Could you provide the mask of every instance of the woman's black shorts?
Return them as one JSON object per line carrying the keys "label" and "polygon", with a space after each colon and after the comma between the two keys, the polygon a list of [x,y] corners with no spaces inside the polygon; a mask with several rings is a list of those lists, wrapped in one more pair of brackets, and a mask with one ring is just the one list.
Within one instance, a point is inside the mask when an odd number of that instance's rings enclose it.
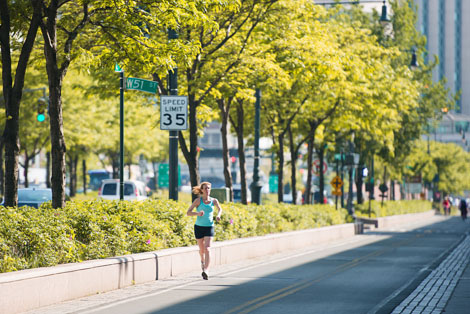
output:
{"label": "woman's black shorts", "polygon": [[205,237],[213,237],[215,233],[214,228],[214,226],[205,227],[205,226],[194,225],[194,231],[196,239],[201,239]]}

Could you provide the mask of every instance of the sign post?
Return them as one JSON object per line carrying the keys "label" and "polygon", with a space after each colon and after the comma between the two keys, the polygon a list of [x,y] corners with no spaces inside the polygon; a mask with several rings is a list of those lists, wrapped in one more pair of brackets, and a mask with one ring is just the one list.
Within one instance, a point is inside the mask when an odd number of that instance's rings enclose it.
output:
{"label": "sign post", "polygon": [[157,90],[158,84],[157,82],[143,79],[128,77],[127,80],[124,76],[124,72],[117,62],[115,65],[114,71],[120,73],[120,166],[120,177],[119,190],[120,200],[124,200],[124,171],[123,167],[124,163],[124,90],[136,90],[155,94]]}
{"label": "sign post", "polygon": [[[178,200],[178,186],[177,177],[178,155],[178,149],[179,131],[169,129],[169,195],[169,199]],[[174,96],[178,95],[178,68],[176,65],[168,74],[168,86],[169,94]],[[168,29],[168,39],[173,40],[178,39],[178,33],[173,29]]]}
{"label": "sign post", "polygon": [[120,166],[120,179],[119,190],[120,200],[124,200],[124,167],[123,169],[124,161],[124,79],[125,81],[124,75],[124,71],[120,68],[118,64],[115,65],[115,71],[120,73]]}
{"label": "sign post", "polygon": [[335,202],[336,206],[335,206],[337,210],[338,196],[342,196],[342,192],[340,188],[343,186],[343,181],[342,181],[340,176],[336,175],[330,182],[334,189],[333,188],[332,194],[336,196],[335,197],[336,201]]}

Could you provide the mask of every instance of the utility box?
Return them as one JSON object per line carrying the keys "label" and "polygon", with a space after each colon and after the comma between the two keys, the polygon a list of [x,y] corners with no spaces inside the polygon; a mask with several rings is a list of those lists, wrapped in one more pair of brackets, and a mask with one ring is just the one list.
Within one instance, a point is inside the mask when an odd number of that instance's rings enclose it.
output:
{"label": "utility box", "polygon": [[227,187],[223,187],[225,188],[215,188],[211,189],[211,191],[210,196],[215,198],[221,203],[225,203],[231,201],[230,196],[230,189]]}

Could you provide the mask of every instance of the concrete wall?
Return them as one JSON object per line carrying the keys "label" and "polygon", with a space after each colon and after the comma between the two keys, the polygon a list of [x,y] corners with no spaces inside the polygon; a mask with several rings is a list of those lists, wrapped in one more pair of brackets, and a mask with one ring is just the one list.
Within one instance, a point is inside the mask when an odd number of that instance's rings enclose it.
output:
{"label": "concrete wall", "polygon": [[[99,260],[86,261],[81,263],[67,264],[51,267],[34,269],[0,274],[0,313],[16,313],[64,301],[113,290],[136,284],[152,281],[199,270],[200,266],[198,248],[192,247],[176,248],[147,253],[136,254]],[[355,224],[344,224],[335,226],[276,234],[259,237],[240,239],[214,243],[211,247],[213,266],[232,263],[238,261],[300,248],[354,236],[355,232]],[[433,211],[425,214],[403,215],[396,218],[379,218],[378,226],[383,227],[411,221],[420,220],[425,216],[431,216]]]}

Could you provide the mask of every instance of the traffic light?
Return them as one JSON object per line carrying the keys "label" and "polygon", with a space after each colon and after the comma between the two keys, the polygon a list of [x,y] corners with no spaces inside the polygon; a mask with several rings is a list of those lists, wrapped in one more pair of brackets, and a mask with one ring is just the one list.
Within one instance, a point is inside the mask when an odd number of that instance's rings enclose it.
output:
{"label": "traffic light", "polygon": [[48,100],[45,98],[40,98],[38,99],[37,108],[37,120],[38,122],[42,122],[45,121],[46,115],[45,117],[46,111],[47,108],[48,110]]}

